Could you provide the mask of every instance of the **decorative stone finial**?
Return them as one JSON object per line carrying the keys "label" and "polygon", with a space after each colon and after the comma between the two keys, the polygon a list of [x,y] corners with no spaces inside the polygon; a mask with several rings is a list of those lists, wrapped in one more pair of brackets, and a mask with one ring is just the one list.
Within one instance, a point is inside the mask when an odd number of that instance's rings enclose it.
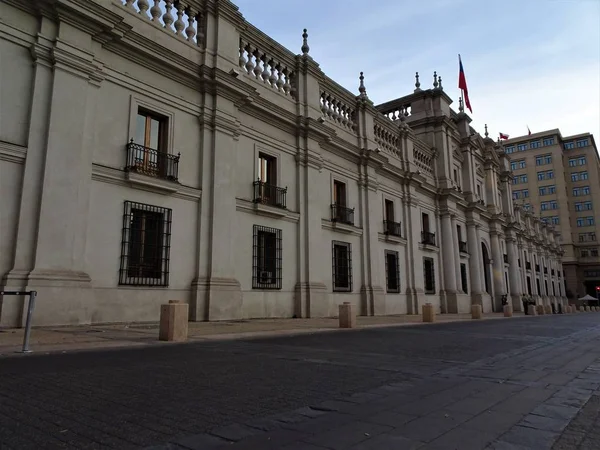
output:
{"label": "decorative stone finial", "polygon": [[304,29],[302,34],[303,42],[301,49],[302,53],[304,56],[308,55],[310,48],[307,41],[308,36],[307,29]]}
{"label": "decorative stone finial", "polygon": [[362,98],[367,98],[366,87],[365,89],[364,81],[364,77],[363,72],[360,72],[359,81],[360,79],[359,90],[361,99]]}
{"label": "decorative stone finial", "polygon": [[415,91],[419,91],[421,90],[420,87],[419,74],[420,73],[416,72],[415,79],[416,79],[415,86]]}
{"label": "decorative stone finial", "polygon": [[460,113],[464,113],[464,109],[463,100],[462,96],[460,97],[459,98],[459,111]]}
{"label": "decorative stone finial", "polygon": [[484,130],[485,128],[485,133],[484,133],[486,138],[490,137],[489,136],[487,123],[486,125],[485,123]]}
{"label": "decorative stone finial", "polygon": [[439,85],[439,89],[442,90],[443,90],[442,81],[442,77],[440,76],[438,77]]}
{"label": "decorative stone finial", "polygon": [[433,85],[434,89],[437,89],[438,87],[438,80],[437,73],[438,72],[434,71],[433,78]]}

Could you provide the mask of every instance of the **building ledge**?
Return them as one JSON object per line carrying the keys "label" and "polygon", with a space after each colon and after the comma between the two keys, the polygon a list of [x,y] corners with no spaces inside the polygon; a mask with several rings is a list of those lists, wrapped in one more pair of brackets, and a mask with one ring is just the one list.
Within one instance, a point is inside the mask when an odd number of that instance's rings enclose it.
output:
{"label": "building ledge", "polygon": [[299,222],[300,214],[289,210],[285,208],[276,207],[244,199],[236,198],[236,210],[241,212],[252,213],[268,217],[295,222]]}
{"label": "building ledge", "polygon": [[382,242],[404,245],[406,245],[408,241],[404,238],[383,233],[378,233],[378,240]]}
{"label": "building ledge", "polygon": [[358,236],[362,236],[363,232],[362,228],[359,228],[355,226],[346,224],[339,222],[333,222],[322,218],[321,224],[322,222],[322,228],[330,230]]}
{"label": "building ledge", "polygon": [[419,243],[419,248],[420,250],[432,252],[439,253],[439,247],[421,243]]}
{"label": "building ledge", "polygon": [[137,186],[143,189],[148,189],[157,192],[168,194],[173,194],[179,192],[179,183],[143,175],[132,171],[126,171],[126,178],[132,186]]}

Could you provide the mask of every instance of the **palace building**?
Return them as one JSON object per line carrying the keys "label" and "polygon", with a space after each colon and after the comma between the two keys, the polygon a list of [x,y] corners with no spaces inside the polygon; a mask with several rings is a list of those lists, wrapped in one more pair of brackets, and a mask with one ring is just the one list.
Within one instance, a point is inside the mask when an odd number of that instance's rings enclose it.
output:
{"label": "palace building", "polygon": [[[416,77],[415,91],[377,106],[368,97],[368,73],[357,75],[357,91],[349,92],[327,76],[310,54],[306,30],[299,38],[299,54],[291,52],[246,21],[236,6],[228,0],[0,0],[0,273],[2,290],[37,290],[34,325],[75,324],[158,320],[160,305],[173,298],[190,303],[190,321],[278,317],[319,317],[336,315],[339,303],[352,302],[363,315],[418,314],[425,303],[433,304],[438,313],[468,312],[472,304],[481,304],[485,312],[501,311],[504,298],[519,312],[525,296],[541,304],[566,304],[561,250],[555,227],[514,202],[511,157],[500,144],[474,130],[460,103],[455,110],[438,76]],[[0,327],[23,324],[27,298],[5,297],[0,306]]]}

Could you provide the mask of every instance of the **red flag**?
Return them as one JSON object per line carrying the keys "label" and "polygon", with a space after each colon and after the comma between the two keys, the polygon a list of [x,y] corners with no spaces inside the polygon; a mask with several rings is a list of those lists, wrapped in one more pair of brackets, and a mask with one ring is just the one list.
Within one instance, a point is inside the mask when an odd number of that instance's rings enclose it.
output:
{"label": "red flag", "polygon": [[501,133],[500,131],[499,135],[500,139],[505,140],[509,139],[509,135],[507,134]]}
{"label": "red flag", "polygon": [[531,135],[532,134],[528,126],[527,127],[528,131],[528,135]]}
{"label": "red flag", "polygon": [[459,54],[459,77],[458,86],[463,92],[466,107],[468,108],[471,113],[473,112],[471,106],[468,94],[468,90],[465,76],[461,59]]}

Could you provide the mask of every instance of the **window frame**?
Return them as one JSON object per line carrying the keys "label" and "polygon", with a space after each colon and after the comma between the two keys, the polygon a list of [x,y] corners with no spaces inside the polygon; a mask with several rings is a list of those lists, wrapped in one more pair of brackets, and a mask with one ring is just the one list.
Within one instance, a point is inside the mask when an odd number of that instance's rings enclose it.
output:
{"label": "window frame", "polygon": [[135,139],[137,127],[137,114],[140,109],[147,111],[152,114],[163,118],[166,122],[164,132],[166,135],[164,138],[164,148],[159,150],[162,152],[173,155],[174,141],[174,131],[175,117],[174,110],[165,108],[163,103],[154,103],[154,102],[132,94],[130,97],[130,113],[128,131],[127,129],[128,135],[125,142],[130,142],[131,139]]}
{"label": "window frame", "polygon": [[[436,295],[435,270],[435,262],[434,258],[428,257],[423,257],[423,270],[424,292],[427,295]],[[431,282],[431,289],[428,289],[428,285],[427,280],[428,282],[427,271],[427,263],[430,263],[431,267],[431,276],[430,274]]]}
{"label": "window frame", "polygon": [[[123,286],[168,287],[169,283],[170,255],[172,223],[172,209],[136,202],[126,200],[124,203],[121,243],[121,253],[118,285]],[[159,254],[160,267],[154,269],[160,276],[145,276],[140,273],[144,270],[143,254],[147,252],[144,242],[138,252],[142,254],[141,259],[137,264],[137,268],[141,275],[131,276],[130,272],[135,268],[131,260],[132,246],[134,242],[132,227],[135,215],[134,211],[156,214],[160,214],[162,217],[157,228],[159,233],[160,244],[156,253]],[[139,240],[144,240],[148,231],[144,228],[143,237]],[[143,222],[145,227],[146,221],[144,218]]]}
{"label": "window frame", "polygon": [[[282,285],[283,246],[282,231],[283,230],[254,224],[253,229],[252,254],[252,289],[263,290],[282,290]],[[263,239],[262,246],[260,235],[273,235],[274,243],[273,249],[274,255],[267,256],[267,246]],[[274,269],[274,273],[269,277],[270,281],[264,281],[263,273],[269,272],[268,267],[271,263],[267,264],[268,261],[272,261],[273,266],[269,268]]]}
{"label": "window frame", "polygon": [[[333,292],[353,292],[352,262],[352,243],[334,240],[332,242],[332,288]],[[340,271],[337,265],[336,251],[336,247],[341,247],[347,250],[346,266],[348,285],[346,286],[339,286],[336,282],[339,277],[338,274]]]}
{"label": "window frame", "polygon": [[[400,293],[401,289],[400,276],[399,252],[392,250],[385,250],[384,254],[385,256],[385,263],[386,285],[386,293]],[[396,270],[395,269],[396,283],[396,288],[390,288],[390,269],[388,261],[388,257],[391,257],[395,258]]]}

